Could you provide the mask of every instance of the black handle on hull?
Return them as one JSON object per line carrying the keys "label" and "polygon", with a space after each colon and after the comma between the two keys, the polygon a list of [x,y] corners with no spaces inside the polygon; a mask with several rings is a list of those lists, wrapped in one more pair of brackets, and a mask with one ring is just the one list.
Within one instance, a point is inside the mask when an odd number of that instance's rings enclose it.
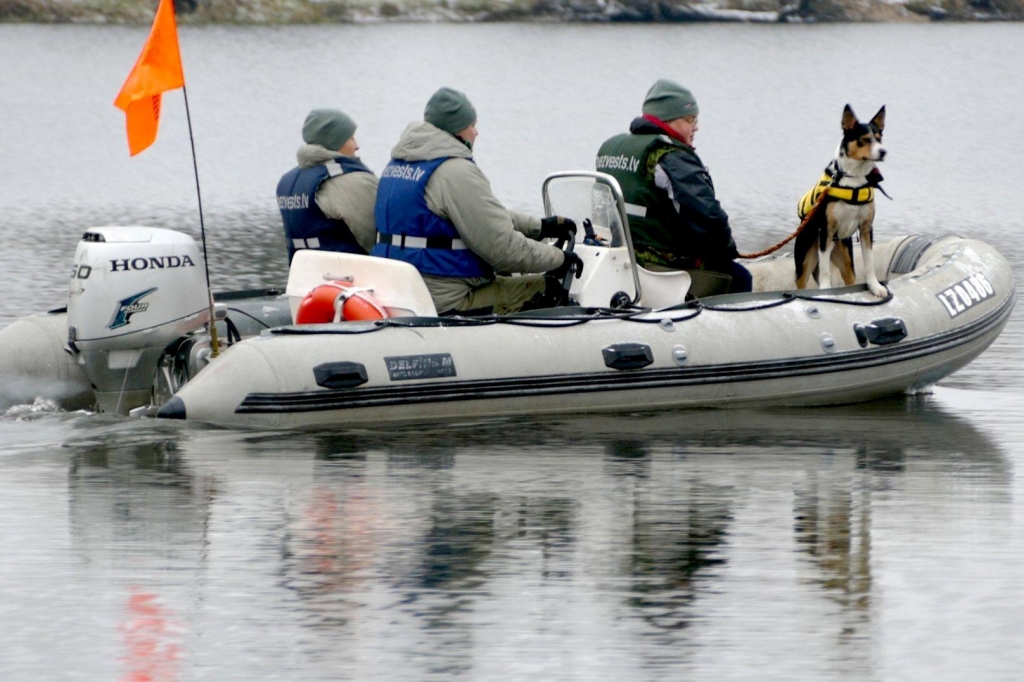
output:
{"label": "black handle on hull", "polygon": [[356,387],[368,381],[368,376],[364,365],[356,362],[335,362],[322,364],[313,368],[314,377],[317,385],[330,389],[339,389]]}
{"label": "black handle on hull", "polygon": [[607,347],[602,350],[604,361],[607,367],[621,370],[641,368],[653,363],[653,353],[648,345],[636,343],[622,343]]}
{"label": "black handle on hull", "polygon": [[905,322],[900,318],[883,318],[866,325],[854,324],[855,333],[861,347],[867,347],[869,343],[877,345],[885,345],[898,342],[907,337],[908,333]]}

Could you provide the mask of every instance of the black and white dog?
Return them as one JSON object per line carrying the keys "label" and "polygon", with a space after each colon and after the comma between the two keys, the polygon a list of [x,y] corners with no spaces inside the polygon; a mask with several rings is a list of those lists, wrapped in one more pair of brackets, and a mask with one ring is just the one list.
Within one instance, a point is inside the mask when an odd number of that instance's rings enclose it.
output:
{"label": "black and white dog", "polygon": [[842,117],[843,139],[834,158],[818,185],[801,200],[800,214],[802,218],[809,213],[822,193],[827,193],[804,228],[797,236],[794,249],[797,287],[804,290],[813,274],[822,288],[831,286],[831,264],[838,268],[846,285],[855,283],[852,235],[859,232],[865,280],[871,293],[880,298],[887,296],[887,290],[877,279],[872,258],[874,207],[874,192],[882,178],[875,164],[885,159],[886,151],[882,145],[885,111],[884,105],[868,124],[859,122],[850,105],[846,105]]}

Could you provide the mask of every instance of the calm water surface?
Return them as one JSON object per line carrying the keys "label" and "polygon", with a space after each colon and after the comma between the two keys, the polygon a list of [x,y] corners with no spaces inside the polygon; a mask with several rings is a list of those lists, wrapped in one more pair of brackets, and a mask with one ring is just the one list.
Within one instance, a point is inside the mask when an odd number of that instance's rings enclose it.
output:
{"label": "calm water surface", "polygon": [[[388,431],[255,432],[57,412],[45,404],[12,406],[0,420],[0,680],[746,680],[1018,680],[1024,673],[1024,506],[1019,471],[1024,461],[1024,324],[1019,310],[990,351],[927,395],[838,409],[689,412],[448,425]],[[277,179],[293,162],[303,115],[314,106],[339,106],[357,118],[363,159],[379,172],[401,130],[440,84],[465,89],[481,114],[477,158],[507,206],[540,213],[540,183],[553,170],[590,167],[599,142],[626,126],[652,80],[666,75],[691,85],[702,105],[699,146],[745,252],[771,245],[794,229],[794,204],[832,155],[845,102],[865,118],[887,105],[885,187],[895,200],[879,204],[876,235],[959,233],[991,241],[1024,274],[1019,224],[1024,198],[1014,184],[1024,139],[1018,132],[1024,50],[1020,27],[1006,26],[392,26],[289,28],[183,28],[181,34],[215,289],[281,284],[286,257],[272,195]],[[120,113],[111,104],[145,37],[145,28],[0,26],[0,266],[8,294],[0,308],[0,324],[64,302],[67,266],[84,226],[146,223],[200,234],[182,95],[166,95],[160,137],[153,148],[129,160]],[[843,77],[823,54],[864,55]]]}

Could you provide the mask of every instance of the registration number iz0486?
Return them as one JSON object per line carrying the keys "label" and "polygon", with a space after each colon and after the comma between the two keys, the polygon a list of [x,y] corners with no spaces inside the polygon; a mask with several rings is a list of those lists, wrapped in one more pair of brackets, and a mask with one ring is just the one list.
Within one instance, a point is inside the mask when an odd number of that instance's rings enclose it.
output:
{"label": "registration number iz0486", "polygon": [[947,311],[951,318],[955,317],[983,301],[994,296],[995,292],[994,287],[982,273],[977,273],[938,293],[937,297]]}

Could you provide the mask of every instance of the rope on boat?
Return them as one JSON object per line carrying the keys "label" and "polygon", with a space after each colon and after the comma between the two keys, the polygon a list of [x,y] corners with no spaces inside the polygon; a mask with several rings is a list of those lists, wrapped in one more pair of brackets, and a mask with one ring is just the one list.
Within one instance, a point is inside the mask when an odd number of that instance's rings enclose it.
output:
{"label": "rope on boat", "polygon": [[795,292],[783,292],[781,300],[772,302],[759,306],[741,308],[710,305],[703,305],[705,309],[721,312],[742,312],[766,309],[774,307],[795,301],[801,301],[820,302],[854,306],[872,307],[884,304],[892,300],[893,295],[887,287],[887,295],[883,298],[864,301],[833,298],[825,296],[806,294]]}
{"label": "rope on boat", "polygon": [[[892,300],[893,295],[889,289],[885,298],[862,301],[793,292],[781,292],[778,299],[758,305],[743,307],[709,304],[696,300],[659,310],[643,307],[633,307],[624,309],[610,308],[587,308],[585,314],[550,317],[527,317],[491,315],[473,318],[454,316],[439,318],[388,318],[361,325],[348,323],[342,327],[336,324],[325,324],[292,326],[272,329],[270,333],[290,335],[329,334],[360,334],[374,332],[389,327],[411,329],[427,327],[474,327],[501,324],[542,328],[560,328],[571,327],[598,320],[617,320],[647,324],[663,324],[667,322],[684,322],[695,318],[705,311],[720,312],[747,312],[768,309],[799,301],[803,301],[867,307],[882,305]],[[685,315],[673,316],[673,312],[685,312]]]}
{"label": "rope on boat", "polygon": [[777,244],[767,249],[751,254],[739,254],[737,258],[744,259],[753,259],[768,255],[778,250],[787,244],[801,233],[806,226],[816,214],[818,210],[828,195],[828,189],[834,184],[834,180],[821,193],[810,210],[793,233]]}
{"label": "rope on boat", "polygon": [[887,292],[886,296],[880,299],[876,299],[864,301],[837,299],[826,297],[800,294],[796,292],[787,292],[786,296],[790,296],[796,300],[801,300],[832,303],[855,306],[871,307],[884,304],[892,300],[894,296],[889,288],[885,287]]}

